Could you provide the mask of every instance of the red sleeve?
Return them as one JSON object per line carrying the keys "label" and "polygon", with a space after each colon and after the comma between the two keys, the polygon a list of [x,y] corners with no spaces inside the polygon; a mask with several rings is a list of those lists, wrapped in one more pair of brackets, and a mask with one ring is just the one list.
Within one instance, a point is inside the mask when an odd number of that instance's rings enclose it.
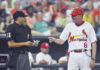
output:
{"label": "red sleeve", "polygon": [[16,10],[14,9],[13,9],[9,12],[11,12],[11,16],[13,16],[13,15]]}
{"label": "red sleeve", "polygon": [[27,15],[29,14],[25,11],[27,10],[22,9],[22,10],[26,16]]}
{"label": "red sleeve", "polygon": [[99,10],[94,10],[92,15],[93,17],[94,22],[96,20],[96,16],[99,14],[98,11]]}
{"label": "red sleeve", "polygon": [[65,5],[60,5],[61,10],[63,8],[67,9],[69,8]]}

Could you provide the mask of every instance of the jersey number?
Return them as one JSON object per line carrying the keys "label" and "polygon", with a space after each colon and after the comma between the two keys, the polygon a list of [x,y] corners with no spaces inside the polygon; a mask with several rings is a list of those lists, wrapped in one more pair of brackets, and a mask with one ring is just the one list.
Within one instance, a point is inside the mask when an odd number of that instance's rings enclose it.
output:
{"label": "jersey number", "polygon": [[84,48],[87,48],[87,42],[84,43]]}

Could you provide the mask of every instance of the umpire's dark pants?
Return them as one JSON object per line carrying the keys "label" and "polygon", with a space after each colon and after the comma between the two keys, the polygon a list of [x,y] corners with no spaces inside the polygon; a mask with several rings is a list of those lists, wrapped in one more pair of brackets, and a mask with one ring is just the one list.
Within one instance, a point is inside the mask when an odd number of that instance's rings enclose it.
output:
{"label": "umpire's dark pants", "polygon": [[9,66],[11,70],[31,70],[31,68],[29,62],[28,54],[18,53],[12,53],[10,59]]}

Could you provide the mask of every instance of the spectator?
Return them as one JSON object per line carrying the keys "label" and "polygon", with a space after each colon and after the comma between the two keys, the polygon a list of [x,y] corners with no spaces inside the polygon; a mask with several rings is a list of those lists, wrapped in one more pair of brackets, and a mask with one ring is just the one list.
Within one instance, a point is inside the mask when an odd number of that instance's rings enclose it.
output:
{"label": "spectator", "polygon": [[39,2],[41,2],[41,0],[19,0],[22,8],[24,8],[31,5],[33,8],[37,9],[36,3]]}
{"label": "spectator", "polygon": [[28,15],[27,20],[29,24],[35,23],[37,21],[36,18],[34,11],[33,12],[34,8],[32,6],[28,6],[27,9],[27,11]]}
{"label": "spectator", "polygon": [[100,34],[100,6],[99,4],[98,9],[95,9],[93,13],[93,15],[95,22],[95,29],[97,34],[98,30]]}
{"label": "spectator", "polygon": [[84,9],[83,21],[87,22],[85,21],[89,22],[94,28],[94,23],[92,14],[90,13],[91,11],[87,8]]}
{"label": "spectator", "polygon": [[93,8],[96,9],[97,9],[99,4],[100,4],[100,1],[98,0],[87,0],[87,2],[85,2],[82,6],[84,9],[88,4],[90,1],[93,5]]}
{"label": "spectator", "polygon": [[96,9],[97,9],[99,4],[100,4],[100,0],[93,0],[93,8]]}
{"label": "spectator", "polygon": [[27,12],[23,9],[21,9],[20,1],[16,1],[14,7],[11,11],[11,16],[13,16],[14,12],[19,11],[17,10],[22,10],[24,13],[25,14],[27,15]]}
{"label": "spectator", "polygon": [[47,0],[48,4],[49,5],[53,3],[52,0]]}
{"label": "spectator", "polygon": [[96,19],[96,21],[100,26],[100,4],[98,7]]}
{"label": "spectator", "polygon": [[0,30],[0,32],[4,32],[8,29],[7,28],[11,23],[11,18],[10,14],[7,14],[6,17],[6,21],[1,23]]}
{"label": "spectator", "polygon": [[81,9],[82,0],[75,0],[76,2],[76,7],[80,7]]}
{"label": "spectator", "polygon": [[94,7],[93,6],[93,2],[91,1],[90,0],[85,8],[87,8],[91,11],[89,12],[93,12]]}
{"label": "spectator", "polygon": [[50,46],[49,45],[47,42],[43,42],[40,46],[41,53],[40,51],[36,56],[36,63],[39,64],[56,64],[56,61],[52,59],[52,57],[48,54]]}
{"label": "spectator", "polygon": [[98,16],[100,13],[100,6],[99,4],[98,8],[93,10],[93,18],[95,22],[98,22]]}
{"label": "spectator", "polygon": [[[67,49],[66,54],[66,55],[62,57],[60,57],[58,61],[59,61],[59,64],[67,64],[68,63],[69,55],[69,51]],[[64,68],[60,67],[59,70],[66,70]]]}
{"label": "spectator", "polygon": [[[30,4],[34,9],[38,10],[38,9],[35,2],[34,1],[34,0],[31,1],[33,2],[30,2]],[[40,2],[39,1],[39,3],[40,3]]]}
{"label": "spectator", "polygon": [[41,12],[42,12],[42,3],[41,2],[37,2],[36,5],[37,8],[34,8],[34,13]]}
{"label": "spectator", "polygon": [[66,15],[66,9],[64,8],[62,8],[60,13],[60,17],[59,15],[58,17],[55,21],[56,26],[64,26],[68,23],[68,19]]}
{"label": "spectator", "polygon": [[42,2],[42,0],[33,0],[35,3],[40,2]]}
{"label": "spectator", "polygon": [[50,35],[51,33],[51,32],[47,23],[42,20],[42,16],[43,17],[41,12],[38,12],[37,15],[37,22],[36,23],[32,23],[32,25],[35,31],[36,31],[44,35]]}
{"label": "spectator", "polygon": [[54,4],[52,9],[53,9],[52,15],[53,14],[52,18],[52,22],[54,22],[57,17],[58,17],[60,12],[58,8],[57,4]]}
{"label": "spectator", "polygon": [[5,0],[7,1],[2,1],[2,4],[6,5],[5,6],[6,11],[9,15],[12,8],[13,10],[13,5],[11,4],[12,0]]}
{"label": "spectator", "polygon": [[47,22],[49,25],[51,22],[52,16],[47,7],[46,6],[43,10],[43,21]]}
{"label": "spectator", "polygon": [[67,1],[71,1],[69,0],[65,1],[67,0],[61,0],[63,4],[65,4],[66,6]]}
{"label": "spectator", "polygon": [[67,5],[66,5],[64,0],[58,0],[57,3],[57,5],[60,11],[62,8],[64,8],[68,9]]}
{"label": "spectator", "polygon": [[53,3],[54,3],[58,0],[51,0],[52,2]]}
{"label": "spectator", "polygon": [[66,15],[68,18],[68,22],[71,23],[72,22],[72,18],[71,13],[72,11],[76,6],[75,2],[71,2],[69,8],[66,12],[67,14]]}
{"label": "spectator", "polygon": [[49,12],[52,14],[53,13],[53,9],[51,8],[53,8],[53,4],[55,4],[50,0],[48,0],[48,5],[45,7],[47,7]]}
{"label": "spectator", "polygon": [[6,11],[5,6],[3,3],[0,7],[0,23],[3,22],[5,22],[6,18],[5,20],[6,17],[6,13],[7,15]]}
{"label": "spectator", "polygon": [[50,10],[51,14],[53,10],[52,9],[53,6],[51,0],[43,0],[42,4],[42,8],[43,10],[46,6],[48,9],[49,12]]}
{"label": "spectator", "polygon": [[49,4],[48,6],[47,0],[43,0],[42,5],[42,9],[46,7],[48,7],[49,10]]}
{"label": "spectator", "polygon": [[4,32],[3,28],[5,24],[4,24],[6,21],[7,12],[6,14],[6,8],[5,4],[2,3],[0,7],[0,32]]}
{"label": "spectator", "polygon": [[74,1],[68,0],[64,0],[68,8],[70,8],[73,3],[76,3]]}
{"label": "spectator", "polygon": [[[20,7],[23,8],[24,8],[30,5],[31,2],[32,4],[32,0],[19,0],[20,2]],[[16,1],[17,1],[18,0],[16,0]]]}

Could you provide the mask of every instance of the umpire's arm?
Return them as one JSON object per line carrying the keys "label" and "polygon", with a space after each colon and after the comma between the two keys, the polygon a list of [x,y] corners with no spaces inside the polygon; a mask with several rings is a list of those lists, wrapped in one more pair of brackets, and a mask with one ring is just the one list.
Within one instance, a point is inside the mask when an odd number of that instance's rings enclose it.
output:
{"label": "umpire's arm", "polygon": [[20,47],[25,46],[29,46],[33,43],[29,41],[25,42],[14,42],[14,37],[16,34],[15,35],[14,31],[15,33],[14,28],[11,24],[7,29],[6,34],[8,42],[8,44],[9,48]]}

